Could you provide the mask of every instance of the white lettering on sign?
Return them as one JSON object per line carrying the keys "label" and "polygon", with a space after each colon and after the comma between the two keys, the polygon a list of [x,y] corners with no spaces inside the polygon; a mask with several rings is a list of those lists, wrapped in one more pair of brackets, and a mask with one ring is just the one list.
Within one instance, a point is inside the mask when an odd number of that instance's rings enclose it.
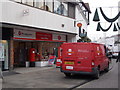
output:
{"label": "white lettering on sign", "polygon": [[97,47],[97,54],[100,55],[100,49],[101,48]]}
{"label": "white lettering on sign", "polygon": [[79,48],[78,52],[91,52],[88,50],[80,50]]}
{"label": "white lettering on sign", "polygon": [[14,32],[14,37],[19,38],[23,38],[32,39],[36,39],[36,32],[24,30],[19,29],[21,30],[15,29]]}

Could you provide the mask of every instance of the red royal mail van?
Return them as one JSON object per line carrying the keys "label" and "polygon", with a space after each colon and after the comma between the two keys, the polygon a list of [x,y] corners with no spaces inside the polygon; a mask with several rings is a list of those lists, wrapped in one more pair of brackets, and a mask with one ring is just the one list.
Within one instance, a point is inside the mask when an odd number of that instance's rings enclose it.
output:
{"label": "red royal mail van", "polygon": [[109,71],[109,60],[106,56],[106,50],[104,45],[95,43],[65,43],[61,45],[59,52],[59,58],[60,56],[59,61],[61,58],[61,72],[62,72],[67,76],[71,76],[69,75],[77,73],[80,74],[89,74],[94,75],[95,78],[99,78],[100,71],[106,70],[104,71]]}

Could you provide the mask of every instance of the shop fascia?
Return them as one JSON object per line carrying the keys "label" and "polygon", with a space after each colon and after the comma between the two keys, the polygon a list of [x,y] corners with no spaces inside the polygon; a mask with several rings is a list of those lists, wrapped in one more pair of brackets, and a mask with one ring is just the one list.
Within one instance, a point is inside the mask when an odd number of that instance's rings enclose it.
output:
{"label": "shop fascia", "polygon": [[13,39],[17,39],[28,40],[34,40],[47,41],[55,41],[62,42],[66,42],[66,35],[60,34],[53,34],[49,33],[39,32],[32,31],[19,29],[14,29],[14,33],[13,37],[14,35]]}

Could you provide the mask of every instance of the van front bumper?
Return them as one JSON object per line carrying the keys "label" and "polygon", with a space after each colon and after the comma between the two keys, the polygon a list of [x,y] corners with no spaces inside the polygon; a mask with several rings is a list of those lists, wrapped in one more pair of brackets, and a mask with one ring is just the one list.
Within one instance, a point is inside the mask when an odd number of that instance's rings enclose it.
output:
{"label": "van front bumper", "polygon": [[60,68],[60,71],[64,73],[68,73],[77,74],[84,74],[93,75],[97,73],[97,67],[92,68],[92,71],[90,72],[78,71],[74,71],[62,70],[61,66]]}

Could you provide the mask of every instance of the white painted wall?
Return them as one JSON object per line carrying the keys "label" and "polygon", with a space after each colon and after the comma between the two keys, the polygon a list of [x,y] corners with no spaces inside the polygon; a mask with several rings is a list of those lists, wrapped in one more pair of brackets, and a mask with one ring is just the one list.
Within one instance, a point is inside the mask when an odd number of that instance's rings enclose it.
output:
{"label": "white painted wall", "polygon": [[[115,36],[106,38],[102,38],[98,40],[97,39],[97,43],[105,44],[109,49],[111,49],[112,52],[118,52],[120,48],[120,44],[115,44],[116,41],[118,41],[118,36],[117,35]],[[112,45],[112,47],[109,46]]]}
{"label": "white painted wall", "polygon": [[105,44],[107,47],[110,45],[114,46],[115,40],[115,38],[113,37],[109,37],[107,38],[101,38],[97,40],[97,43]]}
{"label": "white painted wall", "polygon": [[[67,17],[52,13],[43,10],[37,9],[33,7],[28,6],[17,3],[7,0],[4,1],[6,2],[2,2],[2,16],[1,21],[3,22],[15,24],[29,26],[40,28],[42,28],[52,30],[67,32],[79,34],[79,29],[76,25],[76,27],[74,27],[74,21],[77,21],[76,24],[78,23],[82,23],[82,29],[88,30],[87,29],[87,22],[85,18],[84,18],[82,14],[81,16],[81,11],[79,11],[80,9],[78,11],[78,7],[76,7],[76,19],[74,19]],[[78,42],[76,41],[80,38],[79,37],[78,35],[74,36],[76,35],[70,35],[72,36],[68,36],[68,41],[71,42]],[[25,15],[23,13],[24,10],[27,10],[29,13]],[[64,24],[64,27],[62,27],[62,24]]]}
{"label": "white painted wall", "polygon": [[[63,31],[67,32],[76,33],[77,30],[75,29],[74,24],[74,19],[73,19],[63,16],[52,13],[42,10],[31,7],[24,5],[20,4],[7,0],[7,2],[4,2],[2,8],[3,6],[2,13],[3,17],[2,18],[2,22],[6,22],[11,23],[23,25],[36,27],[41,28],[50,29],[58,31]],[[23,12],[24,10],[28,10],[29,12],[29,14],[25,16],[24,17]],[[63,27],[60,25],[64,24],[65,26]]]}

